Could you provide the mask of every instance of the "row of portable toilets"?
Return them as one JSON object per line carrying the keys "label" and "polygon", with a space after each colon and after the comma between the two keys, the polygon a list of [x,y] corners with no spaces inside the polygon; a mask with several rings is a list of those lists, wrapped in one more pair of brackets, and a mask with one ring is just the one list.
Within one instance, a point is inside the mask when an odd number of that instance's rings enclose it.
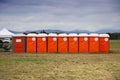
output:
{"label": "row of portable toilets", "polygon": [[109,52],[110,39],[108,34],[98,34],[94,33],[94,34],[92,33],[88,35],[89,34],[83,33],[79,34],[79,35],[74,33],[66,34],[65,33],[59,34],[58,35],[54,33],[49,33],[48,35],[43,33],[41,34],[36,34],[30,33],[32,34],[24,35],[17,35],[13,36],[13,51],[16,53],[25,53],[23,52],[31,53],[29,52],[34,53],[44,53],[48,52],[48,53],[52,52],[54,53],[58,52],[61,53],[65,53],[72,52],[70,53],[86,52]]}

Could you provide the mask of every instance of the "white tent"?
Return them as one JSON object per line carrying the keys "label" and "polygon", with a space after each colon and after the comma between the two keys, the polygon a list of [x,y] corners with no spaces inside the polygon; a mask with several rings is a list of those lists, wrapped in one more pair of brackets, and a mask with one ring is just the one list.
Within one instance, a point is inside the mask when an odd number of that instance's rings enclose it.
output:
{"label": "white tent", "polygon": [[0,38],[10,38],[15,34],[11,32],[5,28],[4,27],[1,31],[0,29]]}

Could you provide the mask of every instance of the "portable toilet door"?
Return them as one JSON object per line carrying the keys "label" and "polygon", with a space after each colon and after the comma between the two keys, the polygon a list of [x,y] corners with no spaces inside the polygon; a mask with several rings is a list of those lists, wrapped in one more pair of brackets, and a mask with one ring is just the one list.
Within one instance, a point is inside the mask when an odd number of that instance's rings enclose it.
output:
{"label": "portable toilet door", "polygon": [[57,34],[53,33],[49,33],[48,36],[48,52],[57,52]]}
{"label": "portable toilet door", "polygon": [[35,53],[36,53],[37,50],[36,49],[37,44],[36,46],[37,42],[37,39],[36,41],[37,34],[31,33],[27,35],[26,40],[26,52],[30,53],[28,52]]}
{"label": "portable toilet door", "polygon": [[42,34],[38,34],[37,41],[37,52],[40,53],[46,53],[47,51],[47,34],[43,33]]}
{"label": "portable toilet door", "polygon": [[68,37],[66,33],[62,33],[58,35],[58,52],[63,53],[67,53],[68,51]]}
{"label": "portable toilet door", "polygon": [[74,52],[78,53],[78,35],[75,33],[71,33],[68,35],[69,39],[69,44],[68,42],[69,46],[69,50],[67,51],[71,52],[76,53]]}
{"label": "portable toilet door", "polygon": [[110,44],[110,36],[107,34],[100,34],[99,37],[100,41],[99,39],[99,51],[102,52],[107,52],[108,54],[109,50],[110,46],[109,48]]}
{"label": "portable toilet door", "polygon": [[16,53],[24,53],[25,51],[25,45],[26,47],[25,42],[25,35],[23,34],[17,34],[13,36],[13,52]]}
{"label": "portable toilet door", "polygon": [[96,33],[91,33],[89,36],[89,52],[99,52],[99,35]]}
{"label": "portable toilet door", "polygon": [[88,49],[88,45],[89,41],[88,34],[86,33],[80,33],[79,36],[79,52],[88,52],[89,50]]}

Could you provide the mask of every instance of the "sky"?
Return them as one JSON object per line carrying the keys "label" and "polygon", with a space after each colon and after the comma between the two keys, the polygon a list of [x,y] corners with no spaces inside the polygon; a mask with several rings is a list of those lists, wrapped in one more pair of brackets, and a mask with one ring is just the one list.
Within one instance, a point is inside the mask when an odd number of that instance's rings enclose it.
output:
{"label": "sky", "polygon": [[120,0],[0,0],[0,29],[5,28],[16,31],[36,30],[48,29],[59,30],[71,31],[72,30],[83,30],[94,31],[107,29],[120,30]]}

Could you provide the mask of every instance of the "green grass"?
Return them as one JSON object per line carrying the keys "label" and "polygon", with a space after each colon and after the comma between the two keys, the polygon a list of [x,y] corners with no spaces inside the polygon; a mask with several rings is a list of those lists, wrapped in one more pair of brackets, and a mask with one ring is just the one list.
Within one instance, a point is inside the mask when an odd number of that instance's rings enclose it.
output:
{"label": "green grass", "polygon": [[1,53],[0,56],[0,80],[120,80],[120,44],[119,46],[120,40],[116,41],[114,39],[114,41],[112,40],[110,45],[111,53],[98,54],[94,53],[92,54],[88,53],[74,54],[57,54],[53,53],[49,54],[50,53],[44,54],[21,54],[5,53]]}
{"label": "green grass", "polygon": [[120,53],[120,40],[111,40],[110,43],[110,49],[111,53]]}
{"label": "green grass", "polygon": [[120,49],[120,40],[110,40],[111,47],[119,47]]}

